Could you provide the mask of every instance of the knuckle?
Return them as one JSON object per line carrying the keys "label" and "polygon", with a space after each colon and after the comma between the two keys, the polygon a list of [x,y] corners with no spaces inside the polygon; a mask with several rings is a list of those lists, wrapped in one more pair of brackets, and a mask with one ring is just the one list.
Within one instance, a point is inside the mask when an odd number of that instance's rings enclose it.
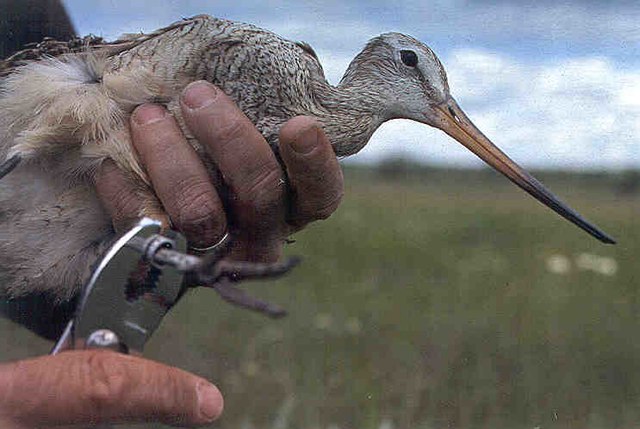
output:
{"label": "knuckle", "polygon": [[139,196],[125,188],[122,188],[117,190],[113,196],[113,213],[111,213],[113,223],[117,225],[120,224],[125,223],[137,217],[141,206]]}
{"label": "knuckle", "polygon": [[295,213],[291,222],[293,224],[297,226],[301,226],[314,221],[328,219],[337,209],[343,197],[344,193],[342,189],[339,189],[331,195],[311,201],[299,207]]}
{"label": "knuckle", "polygon": [[219,144],[225,145],[241,138],[247,133],[247,125],[245,121],[243,121],[241,117],[233,116],[229,117],[217,124],[215,128],[215,136]]}
{"label": "knuckle", "polygon": [[127,390],[127,375],[124,367],[115,353],[101,351],[90,353],[84,361],[83,373],[86,381],[86,400],[89,405],[100,414],[105,410],[111,408],[122,400],[123,396]]}
{"label": "knuckle", "polygon": [[338,168],[329,180],[328,174],[319,174],[311,179],[307,177],[300,181],[294,189],[295,193],[295,200],[297,204],[296,216],[294,218],[296,224],[305,224],[317,220],[323,220],[329,218],[337,209],[344,195],[344,188],[342,171]]}
{"label": "knuckle", "polygon": [[200,219],[212,214],[214,210],[212,199],[212,186],[207,180],[193,177],[179,181],[176,185],[176,189],[181,197],[177,200],[179,220],[183,222],[193,221],[195,219]]}
{"label": "knuckle", "polygon": [[266,168],[260,171],[246,182],[246,185],[238,189],[238,199],[241,204],[246,207],[248,206],[259,212],[269,209],[275,205],[281,200],[283,195],[282,176],[282,172],[277,169]]}
{"label": "knuckle", "polygon": [[344,191],[341,189],[329,199],[315,211],[315,220],[323,220],[328,218],[336,211],[340,204],[344,195]]}
{"label": "knuckle", "polygon": [[192,177],[179,182],[176,186],[177,191],[180,195],[177,204],[174,222],[178,228],[187,234],[195,236],[200,235],[207,236],[202,238],[212,238],[211,235],[221,232],[224,226],[224,220],[220,219],[221,216],[217,207],[213,185],[206,179]]}

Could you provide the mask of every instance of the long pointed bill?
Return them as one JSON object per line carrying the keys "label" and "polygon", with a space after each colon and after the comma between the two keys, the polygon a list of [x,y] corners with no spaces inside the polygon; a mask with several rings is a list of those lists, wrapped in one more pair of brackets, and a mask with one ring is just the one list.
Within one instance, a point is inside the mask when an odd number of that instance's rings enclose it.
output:
{"label": "long pointed bill", "polygon": [[500,172],[525,191],[563,217],[576,225],[604,243],[614,244],[615,240],[592,224],[562,202],[549,191],[538,181],[519,166],[489,140],[470,120],[461,109],[453,98],[449,98],[448,102],[443,104],[437,108],[440,118],[440,122],[437,126],[466,147],[488,164]]}

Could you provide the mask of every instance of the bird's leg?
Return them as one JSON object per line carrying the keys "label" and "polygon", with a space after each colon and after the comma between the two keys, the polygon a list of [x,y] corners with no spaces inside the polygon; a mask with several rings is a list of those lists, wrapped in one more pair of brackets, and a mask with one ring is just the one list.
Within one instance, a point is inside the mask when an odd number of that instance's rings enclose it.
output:
{"label": "bird's leg", "polygon": [[262,313],[273,318],[279,318],[284,316],[288,313],[280,307],[250,296],[240,289],[234,286],[228,278],[223,278],[212,285],[203,285],[210,287],[216,291],[222,299],[236,306]]}
{"label": "bird's leg", "polygon": [[224,277],[233,283],[239,282],[247,280],[277,278],[287,273],[300,262],[300,258],[294,257],[281,262],[269,263],[261,263],[221,260],[214,263],[211,267],[209,272],[200,272],[199,277],[200,282],[215,283]]}
{"label": "bird's leg", "polygon": [[200,269],[192,272],[187,280],[190,284],[212,288],[220,295],[222,299],[234,305],[262,313],[274,318],[278,318],[286,315],[286,311],[279,307],[250,296],[233,284],[246,280],[261,280],[280,277],[289,271],[300,262],[300,258],[292,258],[282,262],[268,263],[241,262],[222,259],[230,247],[228,239],[221,247],[202,257],[202,263]]}

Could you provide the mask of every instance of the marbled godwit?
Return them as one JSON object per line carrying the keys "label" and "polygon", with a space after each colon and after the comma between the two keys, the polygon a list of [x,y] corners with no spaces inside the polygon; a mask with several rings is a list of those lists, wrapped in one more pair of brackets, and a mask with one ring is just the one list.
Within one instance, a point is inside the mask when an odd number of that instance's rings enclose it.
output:
{"label": "marbled godwit", "polygon": [[[145,183],[149,182],[135,155],[127,129],[127,118],[136,105],[151,101],[165,103],[182,124],[177,96],[190,81],[206,79],[230,94],[275,150],[280,126],[294,115],[310,115],[319,119],[337,154],[342,157],[358,153],[381,123],[394,118],[411,119],[443,130],[545,205],[605,243],[615,241],[569,208],[489,141],[467,117],[451,95],[444,68],[431,49],[414,38],[398,33],[385,33],[371,40],[352,62],[338,86],[327,83],[320,63],[312,48],[303,43],[292,42],[254,26],[200,15],[152,33],[106,43],[99,41],[89,49],[52,44],[65,55],[26,61],[26,66],[5,68],[0,101],[0,155],[7,170],[15,170],[0,182],[0,262],[9,275],[8,292],[16,294],[33,289],[52,290],[64,298],[76,291],[102,247],[113,235],[109,220],[103,211],[90,184],[94,167],[107,157]],[[55,251],[42,252],[42,242],[55,243]],[[193,137],[190,142],[205,156]],[[17,55],[12,62],[24,57]]]}

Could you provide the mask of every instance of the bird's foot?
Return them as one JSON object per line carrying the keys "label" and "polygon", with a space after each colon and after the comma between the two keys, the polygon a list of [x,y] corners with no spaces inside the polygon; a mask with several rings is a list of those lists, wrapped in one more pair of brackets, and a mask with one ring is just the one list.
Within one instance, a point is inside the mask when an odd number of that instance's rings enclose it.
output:
{"label": "bird's foot", "polygon": [[226,301],[234,305],[261,313],[274,318],[279,318],[286,315],[286,310],[278,306],[266,302],[251,296],[234,284],[247,280],[262,280],[280,277],[288,272],[300,262],[300,258],[290,258],[282,262],[270,263],[264,263],[242,262],[219,259],[219,254],[204,256],[202,262],[202,268],[192,273],[194,277],[192,284],[212,288]]}

